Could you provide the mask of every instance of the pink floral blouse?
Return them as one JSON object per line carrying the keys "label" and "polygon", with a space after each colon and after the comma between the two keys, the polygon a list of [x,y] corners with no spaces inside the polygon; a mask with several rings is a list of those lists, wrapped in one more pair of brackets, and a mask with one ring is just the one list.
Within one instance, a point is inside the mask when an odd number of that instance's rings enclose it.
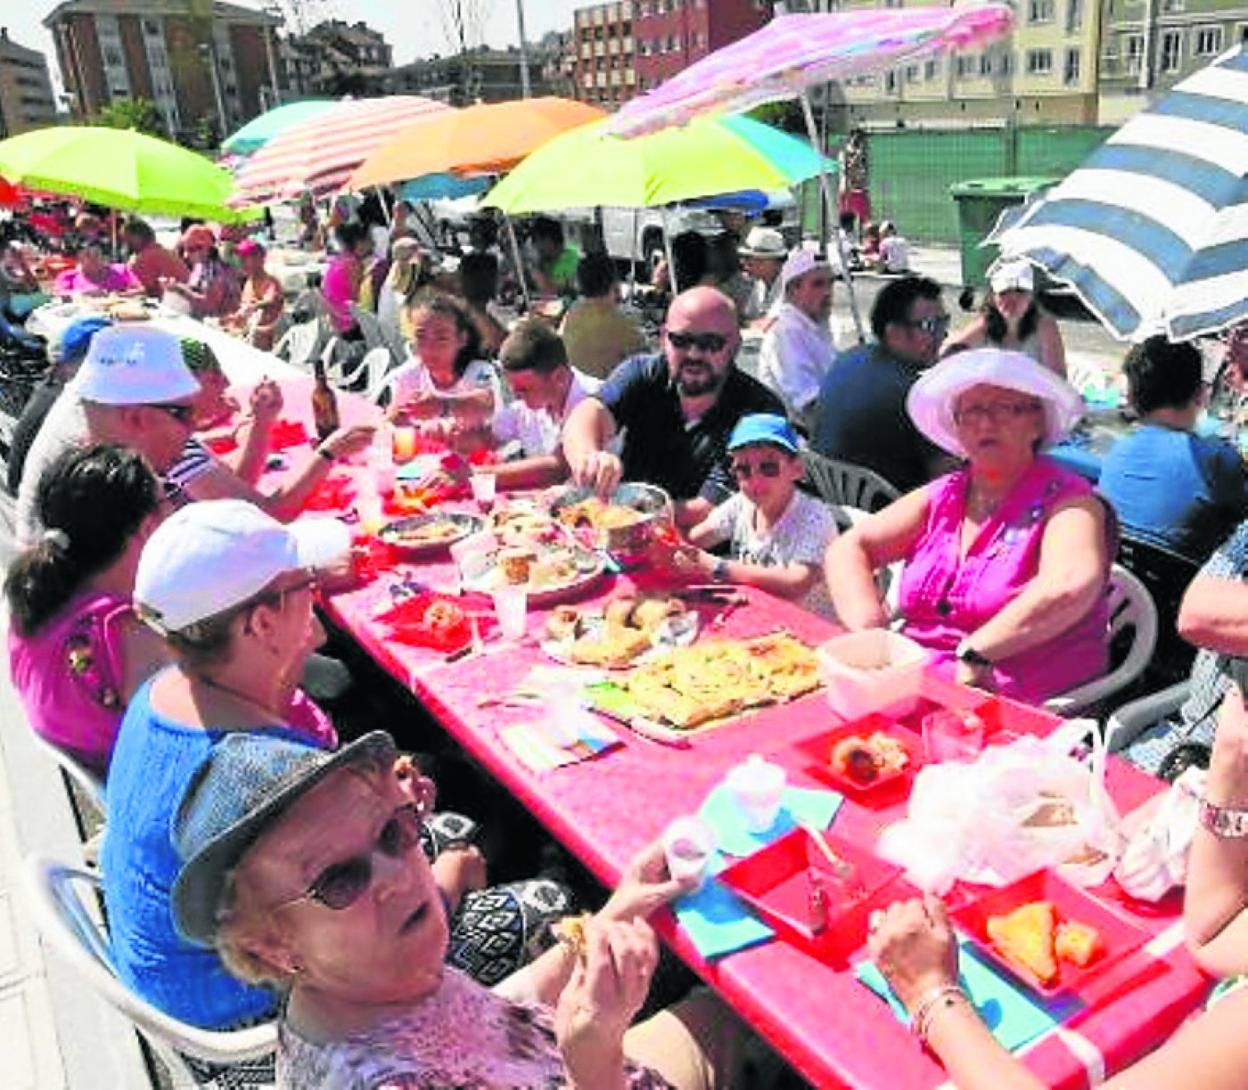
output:
{"label": "pink floral blouse", "polygon": [[[285,1023],[280,1028],[277,1062],[277,1085],[284,1090],[559,1090],[569,1084],[556,1042],[550,1010],[540,1005],[519,1003],[502,998],[455,969],[446,966],[439,990],[404,1014],[371,1030],[326,1047],[307,1041]],[[629,1065],[627,1069],[629,1090],[672,1090],[668,1083],[653,1071]]]}

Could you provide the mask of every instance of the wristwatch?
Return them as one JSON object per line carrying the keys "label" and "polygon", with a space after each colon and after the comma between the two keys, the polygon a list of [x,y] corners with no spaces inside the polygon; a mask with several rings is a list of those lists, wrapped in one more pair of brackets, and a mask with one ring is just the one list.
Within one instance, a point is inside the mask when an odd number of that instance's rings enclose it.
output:
{"label": "wristwatch", "polygon": [[958,661],[977,668],[989,668],[993,665],[992,661],[972,646],[967,637],[959,642],[955,651],[955,656]]}
{"label": "wristwatch", "polygon": [[1210,803],[1202,799],[1199,806],[1198,816],[1201,827],[1219,838],[1228,839],[1236,839],[1248,837],[1248,810],[1222,807]]}
{"label": "wristwatch", "polygon": [[728,579],[728,561],[722,557],[720,557],[715,560],[711,570],[711,578],[714,583],[725,583]]}

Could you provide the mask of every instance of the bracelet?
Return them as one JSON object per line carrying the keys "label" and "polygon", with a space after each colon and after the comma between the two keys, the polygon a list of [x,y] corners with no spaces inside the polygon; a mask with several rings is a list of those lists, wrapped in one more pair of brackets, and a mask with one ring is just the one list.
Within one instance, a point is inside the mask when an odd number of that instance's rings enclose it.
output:
{"label": "bracelet", "polygon": [[926,993],[919,1002],[911,1019],[911,1028],[920,1041],[926,1044],[932,1020],[940,1010],[953,1008],[959,999],[970,1002],[965,992],[959,985],[953,984],[936,987]]}
{"label": "bracelet", "polygon": [[324,459],[332,465],[336,462],[336,456],[326,448],[323,446],[318,446],[315,452],[317,455]]}

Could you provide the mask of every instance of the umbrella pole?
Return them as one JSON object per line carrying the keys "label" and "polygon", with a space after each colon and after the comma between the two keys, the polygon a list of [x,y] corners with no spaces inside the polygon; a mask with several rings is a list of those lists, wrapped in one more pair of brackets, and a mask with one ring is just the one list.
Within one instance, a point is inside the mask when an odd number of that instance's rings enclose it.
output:
{"label": "umbrella pole", "polygon": [[668,269],[669,293],[673,299],[678,293],[677,284],[676,269],[669,226],[668,210],[666,206],[662,206],[661,213],[665,253]]}
{"label": "umbrella pole", "polygon": [[859,343],[865,343],[864,329],[857,302],[847,253],[832,199],[829,181],[823,162],[824,154],[808,93],[803,91],[800,101],[809,138],[820,159],[819,184],[822,202],[829,227],[836,239],[842,272],[848,290],[850,307]]}
{"label": "umbrella pole", "polygon": [[526,312],[531,311],[531,302],[520,249],[518,241],[510,215],[504,211],[503,216],[518,280],[520,285]]}
{"label": "umbrella pole", "polygon": [[384,191],[381,186],[375,186],[374,189],[381,205],[386,219],[387,226],[392,226],[393,221],[391,209],[389,205]]}

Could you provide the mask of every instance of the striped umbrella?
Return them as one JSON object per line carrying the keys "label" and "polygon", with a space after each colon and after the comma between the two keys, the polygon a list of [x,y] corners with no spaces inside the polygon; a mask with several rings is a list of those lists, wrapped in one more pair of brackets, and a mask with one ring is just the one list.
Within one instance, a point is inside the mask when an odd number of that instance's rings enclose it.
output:
{"label": "striped umbrella", "polygon": [[976,5],[863,9],[834,13],[780,15],[755,32],[712,53],[621,108],[611,121],[611,131],[620,135],[636,135],[683,123],[709,112],[741,112],[761,104],[801,96],[809,87],[835,79],[840,81],[948,49],[971,48],[1009,32],[1013,17],[1007,4]]}
{"label": "striped umbrella", "polygon": [[252,154],[265,144],[293,126],[325,112],[337,105],[333,99],[310,99],[279,105],[257,116],[237,130],[221,143],[222,152],[237,156],[246,156]]}
{"label": "striped umbrella", "polygon": [[266,203],[297,198],[307,189],[319,196],[335,193],[368,155],[417,118],[453,109],[445,104],[417,96],[389,96],[372,99],[347,100],[282,132],[259,149],[237,173],[232,204]]}
{"label": "striped umbrella", "polygon": [[1119,340],[1139,340],[1160,331],[1179,341],[1222,329],[1248,318],[1248,51],[1240,47],[1222,56],[1124,125],[1078,168],[998,234],[1004,255],[1025,257],[1071,287]]}

